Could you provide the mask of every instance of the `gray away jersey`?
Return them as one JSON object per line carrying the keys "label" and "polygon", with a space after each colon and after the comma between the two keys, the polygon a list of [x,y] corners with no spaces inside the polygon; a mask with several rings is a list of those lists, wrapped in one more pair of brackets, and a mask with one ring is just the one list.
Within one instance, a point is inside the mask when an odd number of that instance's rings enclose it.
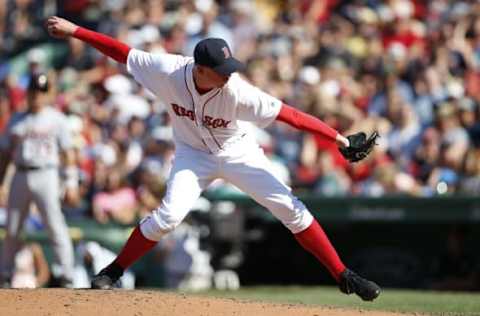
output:
{"label": "gray away jersey", "polygon": [[16,165],[32,167],[47,167],[58,166],[60,162],[59,151],[68,149],[72,147],[72,141],[71,132],[68,127],[66,117],[60,112],[52,108],[47,106],[40,112],[35,114],[26,112],[17,114],[12,117],[7,128],[5,135],[3,135],[2,146],[8,148],[14,145],[13,160]]}

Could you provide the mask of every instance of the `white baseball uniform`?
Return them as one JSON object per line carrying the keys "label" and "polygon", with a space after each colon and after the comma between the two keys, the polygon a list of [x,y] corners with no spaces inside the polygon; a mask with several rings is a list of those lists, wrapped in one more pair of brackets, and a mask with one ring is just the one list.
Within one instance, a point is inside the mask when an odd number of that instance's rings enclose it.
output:
{"label": "white baseball uniform", "polygon": [[235,185],[273,213],[293,233],[304,231],[314,219],[303,203],[292,194],[290,188],[273,173],[271,164],[250,133],[248,122],[252,122],[262,127],[266,127],[275,120],[281,108],[282,102],[253,86],[234,73],[224,87],[212,90],[204,94],[198,94],[194,84],[192,70],[194,66],[193,58],[169,54],[161,54],[155,55],[131,48],[128,56],[127,69],[137,81],[156,95],[165,103],[172,120],[173,130],[176,152],[173,166],[167,185],[167,192],[160,206],[141,222],[140,229],[145,236],[152,240],[158,240],[166,233],[174,229],[185,217],[203,190],[216,178],[222,178]]}
{"label": "white baseball uniform", "polygon": [[7,131],[3,136],[2,145],[8,148],[13,148],[13,161],[16,166],[16,171],[11,184],[8,201],[7,222],[7,234],[4,244],[2,259],[2,273],[7,276],[11,275],[20,232],[32,201],[37,205],[53,245],[55,260],[61,269],[62,276],[70,280],[73,276],[74,257],[72,244],[61,208],[60,201],[59,159],[60,150],[65,150],[72,147],[72,140],[65,116],[58,111],[50,107],[45,107],[37,114],[26,112],[15,115],[9,123]]}

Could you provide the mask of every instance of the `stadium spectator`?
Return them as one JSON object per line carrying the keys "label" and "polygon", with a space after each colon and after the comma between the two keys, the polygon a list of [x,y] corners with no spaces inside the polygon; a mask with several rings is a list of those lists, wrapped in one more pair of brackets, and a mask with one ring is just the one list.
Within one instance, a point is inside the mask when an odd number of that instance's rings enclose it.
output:
{"label": "stadium spectator", "polygon": [[107,167],[104,187],[93,196],[93,206],[92,204],[94,218],[101,223],[105,223],[111,220],[123,224],[130,224],[136,219],[137,211],[137,202],[135,193],[133,189],[125,185],[121,170],[113,167],[108,169]]}
{"label": "stadium spectator", "polygon": [[11,286],[13,288],[39,288],[46,285],[50,278],[50,270],[41,245],[35,242],[22,242],[17,253],[15,255],[15,264],[14,271],[12,275]]}

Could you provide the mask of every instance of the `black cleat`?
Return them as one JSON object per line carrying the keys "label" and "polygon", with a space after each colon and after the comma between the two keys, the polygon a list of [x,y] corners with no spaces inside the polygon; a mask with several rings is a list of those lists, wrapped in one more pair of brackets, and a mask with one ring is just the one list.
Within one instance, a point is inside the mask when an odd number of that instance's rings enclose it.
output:
{"label": "black cleat", "polygon": [[62,276],[58,276],[60,277],[52,277],[49,282],[48,285],[49,288],[73,288],[73,281],[69,278]]}
{"label": "black cleat", "polygon": [[123,273],[123,269],[115,263],[112,263],[105,268],[101,270],[98,274],[94,276],[91,282],[91,288],[94,289],[109,290],[118,287],[119,280]]}
{"label": "black cleat", "polygon": [[365,279],[361,277],[354,272],[348,269],[346,269],[341,275],[341,279],[339,285],[340,291],[346,294],[350,294],[354,293],[358,295],[362,300],[367,301],[372,301],[380,295],[381,289],[377,284],[371,281]]}

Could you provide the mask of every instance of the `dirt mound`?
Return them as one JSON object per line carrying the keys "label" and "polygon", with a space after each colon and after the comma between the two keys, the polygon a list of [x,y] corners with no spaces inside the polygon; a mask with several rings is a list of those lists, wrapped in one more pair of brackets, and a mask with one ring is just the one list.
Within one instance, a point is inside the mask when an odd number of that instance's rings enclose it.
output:
{"label": "dirt mound", "polygon": [[405,316],[405,314],[399,314],[384,312],[359,311],[321,307],[312,307],[290,304],[278,304],[242,301],[234,299],[225,299],[201,297],[197,296],[167,293],[155,291],[143,291],[139,290],[131,291],[124,290],[106,291],[80,290],[50,289],[24,290],[6,289],[0,291],[0,315],[39,316],[73,315],[78,316],[107,316],[111,315],[120,316],[146,316],[150,315],[161,316],[183,315],[196,316],[224,316],[228,315],[241,316],[347,316],[367,315],[372,316]]}

